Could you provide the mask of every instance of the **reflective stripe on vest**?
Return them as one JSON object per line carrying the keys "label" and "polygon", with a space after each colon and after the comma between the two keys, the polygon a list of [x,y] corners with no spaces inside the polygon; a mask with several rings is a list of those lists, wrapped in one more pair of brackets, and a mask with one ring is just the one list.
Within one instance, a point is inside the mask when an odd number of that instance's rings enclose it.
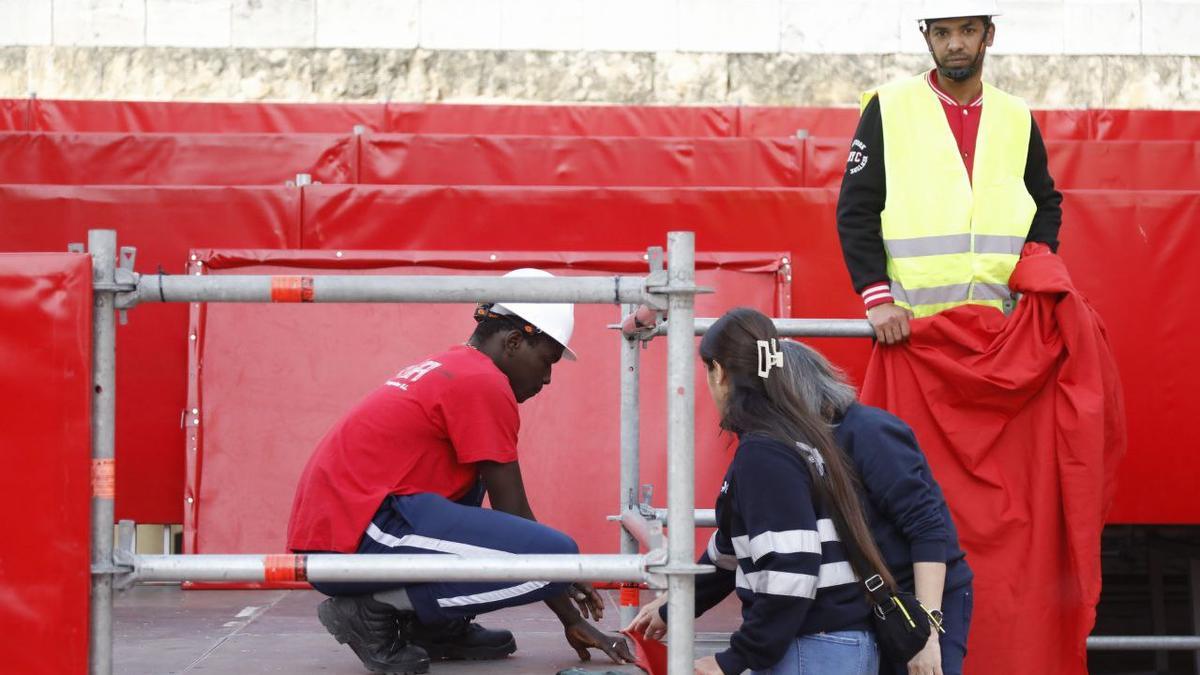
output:
{"label": "reflective stripe on vest", "polygon": [[1023,182],[1031,125],[1030,112],[1022,101],[985,84],[974,168],[974,182],[969,178],[939,101],[923,75],[880,87],[878,94],[885,140],[883,150],[886,169],[886,202],[881,218],[888,273],[897,304],[911,308],[916,316],[927,316],[954,306],[969,303],[1000,307],[1010,295],[1006,285],[1024,244],[1036,207]]}

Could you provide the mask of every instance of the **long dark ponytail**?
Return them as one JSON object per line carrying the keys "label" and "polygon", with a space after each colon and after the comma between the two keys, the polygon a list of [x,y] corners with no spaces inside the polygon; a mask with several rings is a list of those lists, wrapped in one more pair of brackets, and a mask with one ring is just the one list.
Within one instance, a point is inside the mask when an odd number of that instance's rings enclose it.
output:
{"label": "long dark ponytail", "polygon": [[871,534],[859,498],[861,481],[843,450],[838,447],[825,420],[798,398],[782,373],[758,375],[764,365],[758,342],[775,340],[777,348],[779,337],[772,321],[760,312],[745,307],[732,309],[715,322],[702,339],[699,350],[701,358],[709,370],[718,362],[728,377],[728,393],[721,415],[721,428],[736,434],[756,433],[773,438],[799,451],[797,442],[816,448],[823,460],[826,475],[821,475],[817,463],[806,461],[818,499],[830,508],[833,521],[845,544],[847,556],[858,575],[864,579],[878,573],[893,590],[895,583]]}

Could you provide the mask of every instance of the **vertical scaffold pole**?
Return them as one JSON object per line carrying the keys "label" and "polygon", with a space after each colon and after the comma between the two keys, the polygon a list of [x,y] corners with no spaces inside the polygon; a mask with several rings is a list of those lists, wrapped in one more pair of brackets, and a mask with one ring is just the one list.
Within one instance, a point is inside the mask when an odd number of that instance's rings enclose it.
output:
{"label": "vertical scaffold pole", "polygon": [[[670,294],[668,307],[670,322],[667,339],[668,442],[668,569],[688,568],[694,564],[694,339],[694,294],[674,292]],[[675,573],[668,576],[668,609],[669,675],[690,675],[693,671],[694,637],[694,576],[690,573]],[[670,287],[694,287],[694,234],[690,232],[670,232],[668,236],[668,277]]]}
{"label": "vertical scaffold pole", "polygon": [[[640,357],[640,340],[626,338],[618,332],[620,343],[620,464],[620,493],[618,513],[622,513],[631,502],[636,502],[639,483],[640,449],[639,443],[640,411],[639,405]],[[620,553],[625,554],[637,554],[640,547],[635,537],[622,526],[620,532]],[[637,604],[625,605],[625,592],[621,593],[619,608],[620,623],[623,628],[633,620],[638,610]],[[637,305],[625,305],[620,319],[637,309]]]}
{"label": "vertical scaffold pole", "polygon": [[116,250],[116,232],[112,230],[93,230],[88,233],[88,247],[93,263],[93,284],[102,289],[94,291],[93,321],[92,396],[92,447],[91,554],[92,576],[90,614],[89,671],[92,675],[110,675],[112,668],[112,587],[115,466],[114,462],[115,400],[115,321],[114,310],[115,292],[102,287],[115,284]]}

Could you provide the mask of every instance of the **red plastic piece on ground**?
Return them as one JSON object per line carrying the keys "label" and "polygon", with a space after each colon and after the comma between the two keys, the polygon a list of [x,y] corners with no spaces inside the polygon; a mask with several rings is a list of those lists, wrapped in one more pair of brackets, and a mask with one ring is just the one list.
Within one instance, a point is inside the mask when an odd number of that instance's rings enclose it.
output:
{"label": "red plastic piece on ground", "polygon": [[0,509],[7,523],[0,547],[0,644],[5,645],[1,671],[26,675],[82,673],[87,671],[90,574],[90,463],[92,269],[90,256],[63,254],[0,254],[0,415]]}
{"label": "red plastic piece on ground", "polygon": [[908,346],[875,348],[863,390],[863,401],[892,411],[911,425],[947,498],[963,546],[974,572],[974,613],[968,653],[968,670],[975,675],[1039,672],[1073,675],[1087,673],[1085,638],[1093,627],[1101,583],[1100,536],[1115,489],[1115,470],[1126,448],[1125,417],[1116,364],[1100,319],[1072,284],[1060,257],[1034,254],[1020,260],[1009,284],[1025,296],[1010,318],[990,308],[964,306],[913,322]]}
{"label": "red plastic piece on ground", "polygon": [[668,658],[667,647],[660,641],[647,638],[635,631],[622,630],[622,634],[628,637],[633,642],[636,660],[636,665],[650,675],[668,675]]}

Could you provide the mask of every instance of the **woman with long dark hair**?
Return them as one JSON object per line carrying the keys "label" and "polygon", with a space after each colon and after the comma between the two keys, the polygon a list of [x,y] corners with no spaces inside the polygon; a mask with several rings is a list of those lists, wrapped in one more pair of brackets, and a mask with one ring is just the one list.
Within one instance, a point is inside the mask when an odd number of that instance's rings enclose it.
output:
{"label": "woman with long dark hair", "polygon": [[866,496],[864,512],[873,537],[902,590],[912,592],[942,628],[932,633],[926,646],[907,663],[891,662],[884,655],[882,672],[897,675],[962,675],[973,604],[972,572],[965,559],[947,503],[912,430],[903,421],[883,410],[861,404],[843,372],[816,350],[800,342],[785,340],[779,344],[784,356],[784,382],[791,386],[794,396],[831,426],[834,440],[854,466]]}
{"label": "woman with long dark hair", "polygon": [[[735,590],[742,603],[742,625],[732,634],[729,649],[696,662],[696,673],[740,673],[747,669],[764,673],[843,675],[876,675],[879,657],[860,576],[880,574],[889,586],[894,585],[864,518],[856,480],[851,465],[833,441],[828,424],[799,401],[785,379],[777,333],[771,319],[752,309],[737,308],[720,317],[701,341],[700,356],[706,368],[710,393],[721,416],[720,428],[736,435],[739,442],[716,501],[718,527],[699,562],[716,566],[716,571],[696,578],[695,610],[698,617]],[[665,594],[643,608],[628,627],[655,639],[666,634]]]}

